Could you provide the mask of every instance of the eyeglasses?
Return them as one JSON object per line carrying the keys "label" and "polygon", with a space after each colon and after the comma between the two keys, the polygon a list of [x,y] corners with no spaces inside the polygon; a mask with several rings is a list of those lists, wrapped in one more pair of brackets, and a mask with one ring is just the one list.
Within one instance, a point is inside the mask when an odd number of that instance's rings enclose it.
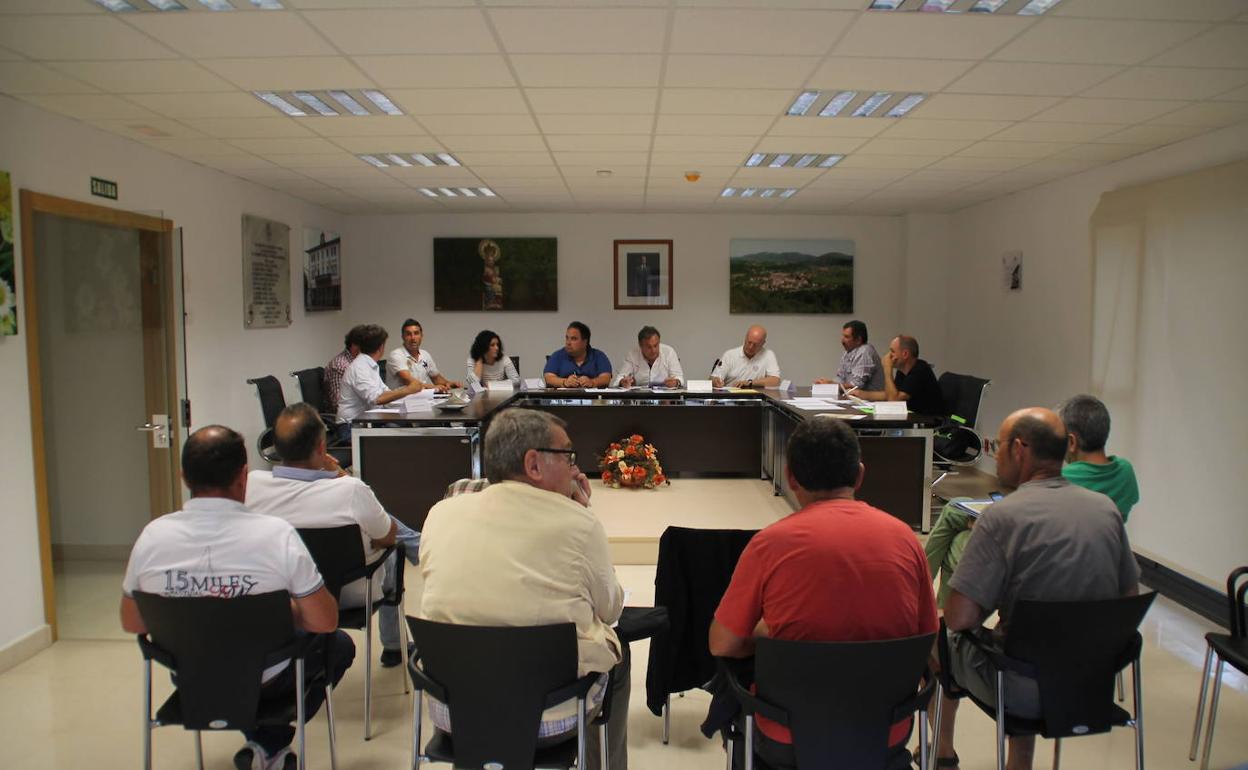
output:
{"label": "eyeglasses", "polygon": [[568,466],[576,466],[576,452],[572,449],[546,448],[537,447],[535,451],[551,453],[564,454],[568,455]]}

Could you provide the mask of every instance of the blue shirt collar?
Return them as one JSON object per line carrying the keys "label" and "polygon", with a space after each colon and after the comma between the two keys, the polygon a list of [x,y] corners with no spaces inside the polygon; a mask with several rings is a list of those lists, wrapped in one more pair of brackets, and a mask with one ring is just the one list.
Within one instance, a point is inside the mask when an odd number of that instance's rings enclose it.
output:
{"label": "blue shirt collar", "polygon": [[336,478],[338,474],[332,471],[300,468],[291,466],[282,466],[280,465],[273,468],[272,473],[275,478],[281,478],[309,482],[324,479]]}

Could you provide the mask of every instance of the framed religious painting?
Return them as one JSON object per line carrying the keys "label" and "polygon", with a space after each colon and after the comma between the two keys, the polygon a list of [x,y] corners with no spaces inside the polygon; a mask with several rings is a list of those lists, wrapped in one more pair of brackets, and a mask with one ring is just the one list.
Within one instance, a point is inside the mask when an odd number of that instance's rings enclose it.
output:
{"label": "framed religious painting", "polygon": [[673,309],[673,240],[615,240],[614,245],[614,309]]}

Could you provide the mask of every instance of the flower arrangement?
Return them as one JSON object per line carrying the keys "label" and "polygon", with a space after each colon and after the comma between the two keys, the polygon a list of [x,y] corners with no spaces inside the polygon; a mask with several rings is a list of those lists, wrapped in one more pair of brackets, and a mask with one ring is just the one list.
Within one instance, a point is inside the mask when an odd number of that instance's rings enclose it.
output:
{"label": "flower arrangement", "polygon": [[610,443],[600,458],[599,467],[603,483],[616,488],[623,487],[642,487],[653,490],[657,486],[670,484],[659,461],[657,449],[651,444],[647,443],[642,435],[635,434]]}

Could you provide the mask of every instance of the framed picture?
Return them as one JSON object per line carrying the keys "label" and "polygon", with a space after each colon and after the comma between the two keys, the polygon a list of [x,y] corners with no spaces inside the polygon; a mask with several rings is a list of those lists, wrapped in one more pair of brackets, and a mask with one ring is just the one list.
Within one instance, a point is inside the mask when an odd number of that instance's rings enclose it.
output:
{"label": "framed picture", "polygon": [[847,314],[853,312],[855,241],[846,239],[732,239],[730,255],[730,313],[756,314],[761,313],[820,313]]}
{"label": "framed picture", "polygon": [[615,240],[614,245],[614,285],[615,309],[671,309],[673,305],[673,240]]}
{"label": "framed picture", "polygon": [[558,311],[557,262],[557,239],[544,237],[511,238],[491,236],[467,238],[434,238],[434,311]]}
{"label": "framed picture", "polygon": [[341,241],[338,233],[304,228],[303,284],[304,306],[307,312],[331,310],[341,310]]}

